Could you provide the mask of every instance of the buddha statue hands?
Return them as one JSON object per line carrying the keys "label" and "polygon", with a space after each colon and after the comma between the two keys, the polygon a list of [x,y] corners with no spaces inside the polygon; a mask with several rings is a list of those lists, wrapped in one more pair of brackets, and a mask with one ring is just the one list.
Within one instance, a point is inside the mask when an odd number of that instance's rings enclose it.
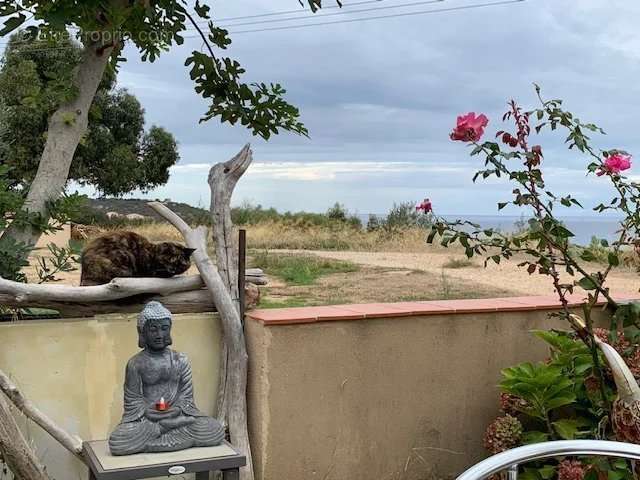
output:
{"label": "buddha statue hands", "polygon": [[171,313],[158,302],[153,301],[148,303],[140,314],[137,325],[141,351],[130,359],[126,368],[124,390],[124,413],[121,421],[109,438],[109,447],[113,455],[127,455],[137,453],[175,451],[193,447],[219,445],[224,437],[224,429],[220,422],[198,410],[194,402],[191,366],[186,355],[170,350],[172,321]]}

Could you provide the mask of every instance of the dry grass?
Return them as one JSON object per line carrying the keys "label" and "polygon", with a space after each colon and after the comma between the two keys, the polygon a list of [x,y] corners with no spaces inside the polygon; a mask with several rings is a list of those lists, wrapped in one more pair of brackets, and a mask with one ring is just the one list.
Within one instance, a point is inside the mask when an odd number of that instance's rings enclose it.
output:
{"label": "dry grass", "polygon": [[424,251],[426,234],[425,229],[413,228],[391,233],[380,230],[369,232],[348,227],[334,228],[311,226],[299,226],[278,222],[266,222],[247,226],[247,239],[249,248],[264,249],[319,250],[391,251]]}
{"label": "dry grass", "polygon": [[[371,231],[344,223],[335,222],[324,225],[316,225],[303,221],[279,221],[267,220],[259,223],[241,226],[247,231],[247,245],[249,249],[276,250],[280,249],[295,250],[358,251],[381,252],[422,252],[445,249],[438,244],[430,246],[426,244],[427,229],[416,227],[399,228],[388,230],[381,228]],[[165,222],[152,222],[118,227],[136,232],[155,242],[169,241],[182,242],[182,237],[174,227]]]}
{"label": "dry grass", "polygon": [[[246,225],[248,248],[266,250],[279,249],[302,250],[330,250],[420,252],[435,248],[426,244],[426,230],[418,228],[413,228],[391,232],[380,230],[370,232],[345,226],[338,227],[316,226],[288,224],[284,222],[264,222],[254,225]],[[151,223],[137,226],[131,226],[131,230],[136,232],[155,242],[164,241],[182,241],[180,234],[173,226],[163,223]]]}
{"label": "dry grass", "polygon": [[509,290],[452,279],[445,273],[436,274],[424,271],[367,267],[362,267],[358,272],[338,273],[322,276],[313,285],[289,285],[282,282],[272,281],[268,287],[262,289],[262,299],[259,308],[297,306],[308,306],[340,304],[414,301],[471,298],[492,298],[513,295]]}
{"label": "dry grass", "polygon": [[453,257],[448,260],[441,266],[444,268],[454,269],[472,267],[477,267],[477,265],[473,263],[470,259],[466,257],[454,258]]}
{"label": "dry grass", "polygon": [[153,242],[171,241],[183,243],[184,239],[177,229],[168,223],[148,223],[142,225],[131,227],[130,230],[144,236],[148,239]]}

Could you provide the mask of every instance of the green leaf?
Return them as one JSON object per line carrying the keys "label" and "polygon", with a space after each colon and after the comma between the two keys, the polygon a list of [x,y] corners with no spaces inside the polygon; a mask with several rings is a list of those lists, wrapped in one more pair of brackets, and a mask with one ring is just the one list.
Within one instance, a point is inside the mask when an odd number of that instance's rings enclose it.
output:
{"label": "green leaf", "polygon": [[522,439],[523,444],[531,444],[545,442],[547,441],[549,437],[547,433],[542,432],[538,431],[528,431],[523,434]]}
{"label": "green leaf", "polygon": [[611,460],[611,463],[615,469],[622,470],[626,469],[627,467],[627,462],[625,459],[619,458],[620,459],[615,459]]}
{"label": "green leaf", "polygon": [[552,465],[546,465],[538,469],[539,474],[544,480],[548,480],[554,477],[556,471],[556,467]]}
{"label": "green leaf", "polygon": [[613,252],[610,252],[608,255],[608,262],[610,266],[617,267],[619,264],[619,258],[617,254]]}
{"label": "green leaf", "polygon": [[567,396],[554,398],[546,402],[546,407],[550,410],[574,403],[576,401],[576,397],[574,394],[570,394]]}
{"label": "green leaf", "polygon": [[551,423],[560,437],[566,440],[570,440],[575,439],[579,435],[580,431],[580,427],[588,426],[590,424],[583,419],[562,419]]}
{"label": "green leaf", "polygon": [[556,225],[554,229],[554,233],[558,236],[564,238],[569,238],[574,236],[574,234],[570,231],[561,225]]}
{"label": "green leaf", "polygon": [[599,480],[597,471],[594,469],[592,469],[585,475],[584,480]]}
{"label": "green leaf", "polygon": [[498,210],[500,210],[504,208],[508,203],[509,202],[501,202],[499,203],[498,204]]}
{"label": "green leaf", "polygon": [[532,468],[525,468],[524,471],[519,474],[518,479],[521,480],[541,480],[541,478],[536,469]]}
{"label": "green leaf", "polygon": [[200,0],[196,0],[196,2],[194,6],[194,10],[195,10],[199,17],[207,19],[209,18],[208,12],[210,11],[210,7],[208,5],[200,3]]}
{"label": "green leaf", "polygon": [[621,480],[625,478],[625,473],[611,470],[607,471],[607,476],[608,480]]}
{"label": "green leaf", "polygon": [[8,18],[4,23],[4,27],[0,31],[0,36],[4,36],[16,29],[26,21],[26,16],[22,13],[18,13],[18,16]]}
{"label": "green leaf", "polygon": [[579,286],[585,290],[595,290],[596,288],[596,284],[592,278],[588,277],[582,277],[577,283]]}

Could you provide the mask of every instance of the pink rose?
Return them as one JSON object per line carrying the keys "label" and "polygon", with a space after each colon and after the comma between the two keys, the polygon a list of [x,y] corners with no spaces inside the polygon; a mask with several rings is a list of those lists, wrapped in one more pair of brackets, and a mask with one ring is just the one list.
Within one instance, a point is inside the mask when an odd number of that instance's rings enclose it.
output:
{"label": "pink rose", "polygon": [[457,124],[450,136],[451,139],[457,141],[463,141],[467,142],[480,140],[488,123],[488,118],[483,114],[476,116],[475,112],[471,112],[465,115],[457,117]]}
{"label": "pink rose", "polygon": [[595,173],[599,176],[601,176],[608,173],[613,174],[617,174],[631,167],[631,157],[632,156],[620,153],[616,153],[611,155],[606,159],[602,168]]}
{"label": "pink rose", "polygon": [[423,200],[423,202],[416,206],[416,211],[422,211],[426,213],[432,212],[432,205],[431,201],[427,198]]}

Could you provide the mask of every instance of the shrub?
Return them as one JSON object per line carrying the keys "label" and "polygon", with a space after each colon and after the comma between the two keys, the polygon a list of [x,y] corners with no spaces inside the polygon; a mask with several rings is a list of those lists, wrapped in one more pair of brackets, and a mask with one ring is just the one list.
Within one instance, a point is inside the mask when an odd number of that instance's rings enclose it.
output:
{"label": "shrub", "polygon": [[408,202],[394,203],[392,207],[385,218],[382,222],[382,226],[387,232],[391,232],[404,229],[416,227],[423,228],[430,227],[432,224],[432,218],[431,214],[423,214],[417,211],[415,207],[416,202]]}
{"label": "shrub", "polygon": [[[624,252],[636,247],[640,222],[637,200],[640,196],[640,186],[622,173],[631,167],[631,156],[622,150],[599,150],[591,146],[591,133],[605,133],[593,123],[584,123],[572,113],[563,109],[561,100],[544,100],[537,85],[538,108],[525,111],[512,99],[502,119],[512,124],[494,134],[496,139],[480,142],[489,118],[472,112],[458,117],[456,126],[449,137],[453,140],[467,142],[472,149],[470,155],[483,157],[483,163],[472,179],[496,177],[507,178],[512,184],[512,197],[498,204],[498,210],[510,205],[527,209],[533,217],[527,222],[530,228],[517,235],[508,235],[461,220],[450,222],[438,218],[426,240],[432,243],[437,235],[443,247],[459,243],[469,258],[478,255],[496,263],[516,257],[529,274],[537,273],[549,277],[562,308],[551,315],[568,321],[575,333],[553,331],[536,333],[551,346],[551,358],[546,362],[521,364],[504,370],[501,386],[504,395],[505,414],[513,415],[514,410],[525,430],[521,438],[523,444],[557,439],[594,438],[640,442],[640,420],[634,413],[640,404],[640,394],[635,391],[621,397],[628,387],[621,378],[640,373],[640,302],[624,303],[617,301],[606,282],[611,269],[619,265]],[[592,208],[599,213],[612,209],[621,216],[617,239],[610,245],[605,241],[594,241],[584,249],[574,248],[570,242],[574,235],[555,215],[555,206],[583,208],[579,200],[568,194],[558,195],[550,191],[545,174],[544,150],[534,136],[544,130],[563,130],[568,148],[583,153],[588,160],[586,171],[611,184],[614,197]],[[525,467],[522,476],[531,479],[576,478],[588,471],[590,478],[635,479],[627,461],[601,461],[591,458],[578,460],[569,458],[559,466],[556,462],[541,462]],[[511,420],[502,420],[489,428],[486,438],[493,454],[496,446],[511,447],[517,427]],[[609,330],[594,329],[591,312],[601,302],[605,302],[613,317]],[[586,298],[582,305],[582,318],[571,311],[568,295],[581,288]],[[601,352],[608,338],[624,362],[609,352],[606,361]],[[603,259],[603,266],[592,263]]]}

